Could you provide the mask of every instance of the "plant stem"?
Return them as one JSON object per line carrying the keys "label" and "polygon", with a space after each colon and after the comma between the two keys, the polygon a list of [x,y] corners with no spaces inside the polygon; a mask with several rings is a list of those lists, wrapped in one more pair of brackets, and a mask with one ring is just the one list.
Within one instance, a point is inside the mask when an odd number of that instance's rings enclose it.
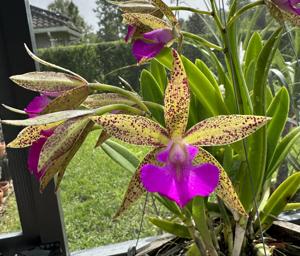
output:
{"label": "plant stem", "polygon": [[100,91],[104,92],[105,91],[117,93],[124,96],[128,98],[134,102],[144,111],[148,114],[151,115],[151,114],[148,108],[147,107],[137,95],[131,92],[130,92],[118,87],[110,85],[98,83],[89,83],[89,88],[92,90]]}
{"label": "plant stem", "polygon": [[223,49],[222,47],[212,43],[201,37],[197,35],[184,31],[181,31],[182,35],[195,41],[198,43],[199,43],[208,47],[211,48],[215,49],[219,51],[222,51]]}
{"label": "plant stem", "polygon": [[129,106],[125,104],[113,104],[105,106],[99,108],[95,110],[94,114],[99,115],[103,115],[103,114],[111,112],[117,110],[122,110],[131,113],[139,115],[143,115],[145,112],[137,108]]}
{"label": "plant stem", "polygon": [[187,209],[182,209],[183,214],[184,212],[185,217],[184,222],[187,227],[190,234],[193,240],[201,255],[201,256],[205,256],[209,255],[204,242],[201,237],[199,233],[195,228],[191,215]]}
{"label": "plant stem", "polygon": [[188,11],[199,14],[204,15],[212,15],[212,12],[208,11],[199,10],[191,7],[181,6],[172,6],[168,7],[172,10],[181,11]]}
{"label": "plant stem", "polygon": [[255,6],[263,5],[265,1],[261,0],[253,3],[251,3],[249,4],[244,6],[240,9],[232,16],[227,24],[227,27],[231,27],[231,26],[235,21],[238,18],[244,13],[252,8],[257,7]]}

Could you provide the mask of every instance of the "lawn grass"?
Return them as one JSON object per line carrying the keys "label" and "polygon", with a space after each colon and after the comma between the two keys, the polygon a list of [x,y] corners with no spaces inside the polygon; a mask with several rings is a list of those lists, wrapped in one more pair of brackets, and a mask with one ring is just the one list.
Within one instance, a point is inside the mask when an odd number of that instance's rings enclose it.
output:
{"label": "lawn grass", "polygon": [[[100,132],[96,131],[90,134],[83,145],[72,160],[66,171],[65,176],[61,184],[60,193],[67,235],[70,251],[79,250],[137,238],[145,198],[140,199],[129,211],[118,219],[113,222],[112,217],[119,207],[132,174],[121,167],[113,161],[103,152],[101,148],[94,149],[94,145]],[[9,204],[4,219],[1,219],[0,232],[14,231],[19,229],[16,206],[12,196],[8,201]],[[157,234],[158,230],[153,225],[149,224],[146,217],[142,231],[141,236],[149,236]],[[131,151],[135,152],[140,159],[147,153],[148,149],[139,147],[129,146]],[[155,213],[149,201],[146,211],[146,216]]]}

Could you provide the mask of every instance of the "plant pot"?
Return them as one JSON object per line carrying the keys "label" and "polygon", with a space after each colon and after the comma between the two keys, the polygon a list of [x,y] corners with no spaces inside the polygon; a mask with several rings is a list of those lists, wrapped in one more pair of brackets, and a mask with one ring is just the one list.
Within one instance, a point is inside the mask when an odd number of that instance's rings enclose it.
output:
{"label": "plant pot", "polygon": [[0,158],[4,157],[6,155],[6,151],[5,148],[6,150],[5,144],[6,143],[0,143]]}
{"label": "plant pot", "polygon": [[4,193],[0,187],[0,207],[3,201]]}
{"label": "plant pot", "polygon": [[8,181],[0,181],[0,188],[3,192],[4,196],[3,194],[4,197],[8,195],[9,183]]}

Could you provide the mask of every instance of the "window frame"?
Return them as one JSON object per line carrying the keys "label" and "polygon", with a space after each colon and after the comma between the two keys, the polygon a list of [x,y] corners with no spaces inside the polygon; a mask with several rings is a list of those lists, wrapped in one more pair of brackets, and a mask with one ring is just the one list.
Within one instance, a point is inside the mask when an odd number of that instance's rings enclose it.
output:
{"label": "window frame", "polygon": [[[18,233],[4,234],[0,234],[0,252],[6,255],[14,255],[15,250],[20,250],[46,243],[59,242],[64,256],[69,255],[59,194],[54,192],[54,184],[52,181],[42,194],[39,191],[39,185],[35,178],[27,171],[27,149],[7,149],[9,164],[9,170],[12,177],[22,231]],[[29,3],[27,0],[11,0],[1,3],[0,14],[0,99],[0,103],[15,107],[19,109],[23,109],[33,97],[37,94],[24,89],[14,84],[9,78],[11,75],[24,73],[38,70],[38,66],[27,54],[24,47],[25,42],[29,48],[35,50],[35,41],[34,41]],[[6,143],[14,139],[22,127],[18,127],[2,125],[4,137]],[[22,119],[24,116],[9,111],[0,106],[0,119]]]}

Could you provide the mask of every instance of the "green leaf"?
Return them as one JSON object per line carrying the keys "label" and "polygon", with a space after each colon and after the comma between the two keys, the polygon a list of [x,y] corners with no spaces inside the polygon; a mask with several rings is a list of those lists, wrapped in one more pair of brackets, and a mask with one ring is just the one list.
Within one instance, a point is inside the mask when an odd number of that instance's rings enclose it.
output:
{"label": "green leaf", "polygon": [[157,60],[153,59],[150,64],[150,67],[151,73],[154,77],[160,88],[163,93],[165,89],[168,82],[167,75],[166,71],[163,65],[158,62]]}
{"label": "green leaf", "polygon": [[[141,93],[144,101],[148,101],[157,103],[163,105],[163,92],[153,75],[147,70],[144,69],[141,73],[140,81]],[[162,124],[164,124],[164,117],[163,112],[157,109],[149,107],[152,114],[155,118],[158,121]]]}
{"label": "green leaf", "polygon": [[92,114],[94,113],[94,111],[88,110],[68,110],[64,111],[56,112],[39,116],[31,118],[20,120],[1,120],[1,123],[17,126],[26,126],[41,125],[53,123],[58,122],[76,117]]}
{"label": "green leaf", "polygon": [[150,222],[164,231],[175,235],[179,237],[186,238],[190,238],[190,235],[187,227],[181,224],[167,220],[158,218],[149,218]]}
{"label": "green leaf", "polygon": [[267,116],[268,116],[272,117],[271,121],[268,123],[267,130],[267,164],[269,163],[273,156],[281,134],[285,126],[286,121],[288,117],[289,107],[289,96],[288,92],[285,87],[282,87],[278,92],[274,98],[270,106],[267,111]]}
{"label": "green leaf", "polygon": [[273,156],[267,168],[266,173],[265,175],[266,179],[270,178],[272,175],[277,169],[290,151],[292,147],[299,137],[300,133],[300,127],[297,127],[288,133],[279,143],[276,148]]}
{"label": "green leaf", "polygon": [[249,41],[249,43],[245,52],[244,63],[244,69],[245,71],[248,70],[252,61],[256,62],[256,61],[263,46],[262,40],[260,35],[258,32],[254,32]]}
{"label": "green leaf", "polygon": [[284,207],[284,211],[290,211],[299,210],[300,208],[300,203],[290,203],[286,204],[286,206]]}
{"label": "green leaf", "polygon": [[181,218],[182,216],[181,210],[180,209],[175,202],[172,201],[160,195],[156,195],[157,200],[167,208],[170,212],[174,213],[177,217]]}
{"label": "green leaf", "polygon": [[[300,186],[300,172],[297,172],[289,177],[282,183],[279,186],[272,194],[270,198],[268,200],[265,206],[260,214],[260,218],[261,224],[264,230],[266,230],[272,223],[274,219],[275,218],[283,211],[286,206],[288,202],[295,194],[298,190]],[[257,221],[255,225],[258,225]]]}
{"label": "green leaf", "polygon": [[140,161],[139,160],[136,156],[125,147],[118,143],[111,140],[106,140],[101,146],[101,147],[106,154],[113,160],[121,166],[132,173],[135,171],[138,166]]}
{"label": "green leaf", "polygon": [[[251,191],[255,191],[255,199],[260,193],[266,169],[267,151],[267,131],[266,127],[263,127],[249,138],[249,144],[248,159],[249,169],[241,179],[241,184],[240,197],[242,202],[247,212],[253,207],[253,197],[248,195],[252,193]],[[266,42],[258,56],[255,73],[253,95],[253,113],[257,115],[266,115],[266,96],[265,94],[268,74],[271,63],[279,43],[279,41],[282,29],[277,29],[271,36],[267,42]],[[250,181],[249,172],[251,174],[253,182]]]}
{"label": "green leaf", "polygon": [[213,73],[212,72],[208,67],[202,60],[198,59],[196,59],[195,64],[199,69],[206,77],[214,87],[216,91],[216,92],[220,98],[224,98],[223,97],[218,84]]}

